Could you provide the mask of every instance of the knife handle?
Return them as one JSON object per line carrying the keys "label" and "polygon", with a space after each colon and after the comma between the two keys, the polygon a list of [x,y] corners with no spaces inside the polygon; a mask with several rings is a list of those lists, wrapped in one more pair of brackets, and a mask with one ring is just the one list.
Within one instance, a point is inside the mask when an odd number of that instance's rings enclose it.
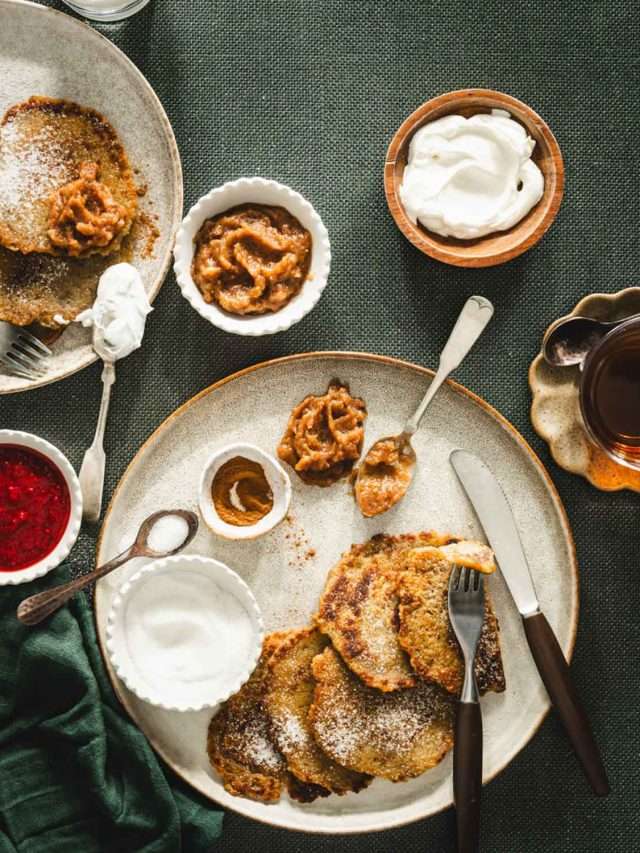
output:
{"label": "knife handle", "polygon": [[457,829],[457,853],[477,853],[479,846],[480,820],[480,807],[482,783],[482,722],[479,702],[459,702],[457,709],[454,744],[454,758],[453,779]]}
{"label": "knife handle", "polygon": [[540,611],[522,618],[528,643],[538,670],[554,707],[564,726],[567,734],[582,765],[585,774],[596,796],[606,796],[610,790],[606,772],[587,717],[571,679],[568,665],[554,633],[544,615]]}

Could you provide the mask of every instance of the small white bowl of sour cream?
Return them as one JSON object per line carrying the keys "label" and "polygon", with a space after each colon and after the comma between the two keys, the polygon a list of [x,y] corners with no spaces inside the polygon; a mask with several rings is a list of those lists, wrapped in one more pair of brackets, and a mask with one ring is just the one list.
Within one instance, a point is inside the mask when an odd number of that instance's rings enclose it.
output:
{"label": "small white bowl of sour cream", "polygon": [[[202,518],[210,529],[216,534],[226,539],[243,540],[254,539],[267,533],[279,524],[286,516],[291,502],[292,488],[288,474],[275,458],[254,445],[243,443],[236,443],[224,447],[214,452],[208,459],[201,478],[199,492],[199,507]],[[244,460],[261,469],[269,488],[272,505],[269,511],[253,523],[247,523],[249,519],[241,519],[248,507],[243,506],[242,481],[231,472],[226,481],[230,486],[225,497],[229,509],[237,511],[224,513],[227,519],[235,516],[243,522],[242,524],[231,523],[223,518],[214,500],[213,490],[219,474],[225,474],[236,460]]]}
{"label": "small white bowl of sour cream", "polygon": [[221,562],[200,556],[178,555],[150,563],[130,578],[120,589],[112,604],[107,623],[107,650],[117,675],[134,694],[144,701],[167,710],[185,712],[214,707],[231,696],[248,680],[259,658],[264,634],[263,620],[256,600],[247,584],[233,571]]}

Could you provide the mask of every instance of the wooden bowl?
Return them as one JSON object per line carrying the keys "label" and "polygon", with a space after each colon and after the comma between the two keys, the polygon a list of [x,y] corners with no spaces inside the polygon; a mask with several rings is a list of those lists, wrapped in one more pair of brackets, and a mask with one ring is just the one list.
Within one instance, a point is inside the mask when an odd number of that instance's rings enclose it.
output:
{"label": "wooden bowl", "polygon": [[[394,136],[388,149],[384,172],[385,193],[390,211],[397,225],[410,242],[427,255],[442,262],[461,267],[481,267],[497,265],[510,260],[525,252],[538,242],[553,222],[562,200],[564,185],[564,164],[559,146],[549,127],[537,113],[521,101],[504,93],[485,89],[468,89],[451,92],[434,98],[420,107],[405,120]],[[532,158],[544,175],[544,191],[541,199],[524,218],[509,230],[493,233],[477,239],[465,240],[440,236],[410,221],[400,200],[399,190],[408,155],[410,141],[416,131],[424,125],[449,114],[460,114],[467,117],[477,113],[486,113],[495,108],[506,109],[513,118],[521,123],[536,143]]]}

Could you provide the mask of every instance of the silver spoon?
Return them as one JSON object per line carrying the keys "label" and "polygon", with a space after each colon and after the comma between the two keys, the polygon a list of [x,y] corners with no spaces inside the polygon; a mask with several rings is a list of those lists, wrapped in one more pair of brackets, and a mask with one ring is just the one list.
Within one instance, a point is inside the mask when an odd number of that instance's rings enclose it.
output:
{"label": "silver spoon", "polygon": [[95,435],[92,443],[85,453],[79,474],[79,479],[83,500],[83,516],[89,521],[97,521],[100,517],[104,484],[106,459],[103,442],[112,387],[115,381],[115,362],[106,358],[96,346],[94,341],[94,349],[104,362],[102,377],[103,388]]}
{"label": "silver spoon", "polygon": [[[416,455],[411,443],[411,436],[416,432],[429,405],[438,390],[450,374],[457,368],[476,342],[494,313],[494,307],[489,300],[481,296],[472,296],[466,302],[441,354],[438,369],[422,401],[399,435],[381,438],[371,447],[357,471],[355,479],[355,490],[356,498],[363,514],[370,517],[387,511],[403,497],[412,481]],[[383,499],[367,511],[363,509],[361,498],[369,482],[375,489],[381,483],[369,481],[370,477],[379,477],[380,472],[371,469],[379,467],[367,465],[367,458],[375,458],[379,453],[382,458],[388,452],[389,446],[396,446],[398,461],[396,471],[400,476],[385,483]]]}
{"label": "silver spoon", "polygon": [[[133,558],[142,557],[160,558],[175,555],[185,548],[193,539],[198,529],[198,518],[196,514],[186,510],[176,509],[156,512],[149,516],[142,522],[133,544],[122,553],[103,565],[84,575],[69,582],[52,588],[24,599],[17,608],[17,618],[26,625],[35,625],[57,610],[80,590],[114,570]],[[152,529],[159,520],[168,516],[179,516],[187,522],[188,531],[183,541],[174,549],[162,552],[154,550],[148,545],[148,538]]]}
{"label": "silver spoon", "polygon": [[619,320],[606,322],[579,316],[574,316],[558,320],[548,329],[543,339],[542,351],[545,361],[552,366],[561,367],[582,364],[590,350],[607,334],[613,329],[631,317],[626,317]]}

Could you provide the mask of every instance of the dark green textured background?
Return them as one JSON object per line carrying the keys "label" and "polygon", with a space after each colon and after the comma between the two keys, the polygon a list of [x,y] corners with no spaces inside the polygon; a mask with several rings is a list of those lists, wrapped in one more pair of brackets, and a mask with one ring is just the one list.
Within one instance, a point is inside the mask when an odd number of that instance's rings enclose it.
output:
{"label": "dark green textured background", "polygon": [[[172,410],[202,388],[229,373],[271,357],[308,350],[349,349],[396,355],[432,367],[460,306],[475,291],[494,301],[497,315],[479,346],[455,376],[509,417],[548,464],[574,528],[581,568],[581,620],[573,671],[606,758],[614,793],[603,802],[591,796],[555,718],[547,719],[535,740],[484,792],[482,849],[496,853],[596,853],[635,850],[640,846],[638,749],[640,673],[638,663],[638,495],[604,494],[557,468],[530,426],[527,369],[546,325],[590,291],[614,291],[638,282],[640,79],[640,13],[636,2],[522,2],[309,0],[155,0],[130,22],[102,28],[141,69],[156,90],[173,124],[184,165],[186,206],[224,180],[256,174],[281,180],[307,195],[323,217],[330,234],[334,261],[329,285],[315,312],[283,335],[254,339],[228,336],[209,325],[186,304],[170,274],[156,303],[143,348],[121,364],[106,436],[108,496],[139,445]],[[555,226],[536,249],[505,266],[479,271],[460,270],[431,262],[404,240],[387,212],[382,187],[382,166],[388,141],[404,117],[429,97],[468,85],[490,87],[513,94],[539,111],[555,132],[566,161],[566,195]],[[0,426],[37,432],[61,447],[77,467],[91,438],[100,395],[99,368],[94,366],[61,383],[29,394],[0,398]],[[218,849],[232,853],[249,850],[380,853],[454,850],[453,815],[448,812],[400,830],[357,838],[308,837],[267,828],[229,813]],[[84,531],[70,561],[74,573],[91,567],[96,530]]]}

